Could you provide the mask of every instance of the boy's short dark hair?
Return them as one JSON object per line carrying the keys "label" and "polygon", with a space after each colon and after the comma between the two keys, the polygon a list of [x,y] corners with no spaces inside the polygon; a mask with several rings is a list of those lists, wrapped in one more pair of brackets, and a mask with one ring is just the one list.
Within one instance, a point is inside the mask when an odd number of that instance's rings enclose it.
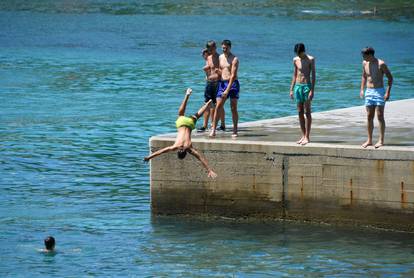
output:
{"label": "boy's short dark hair", "polygon": [[231,41],[226,39],[224,40],[223,40],[221,44],[224,45],[229,46],[227,47],[231,47]]}
{"label": "boy's short dark hair", "polygon": [[368,47],[368,46],[366,47],[361,50],[361,54],[364,55],[374,55],[375,53],[375,51],[373,47]]}
{"label": "boy's short dark hair", "polygon": [[183,159],[186,157],[187,151],[183,149],[179,149],[181,150],[178,150],[177,155],[178,158],[182,160]]}
{"label": "boy's short dark hair", "polygon": [[44,241],[45,246],[46,250],[53,250],[55,246],[55,241],[54,237],[50,236],[49,236],[45,238]]}
{"label": "boy's short dark hair", "polygon": [[301,53],[306,51],[305,49],[305,45],[302,43],[297,43],[294,47],[294,52],[299,55]]}
{"label": "boy's short dark hair", "polygon": [[216,42],[213,40],[209,40],[208,42],[207,40],[206,47],[208,49],[211,47],[216,47]]}
{"label": "boy's short dark hair", "polygon": [[208,49],[206,48],[205,47],[202,51],[202,56],[203,56],[207,53],[209,53]]}

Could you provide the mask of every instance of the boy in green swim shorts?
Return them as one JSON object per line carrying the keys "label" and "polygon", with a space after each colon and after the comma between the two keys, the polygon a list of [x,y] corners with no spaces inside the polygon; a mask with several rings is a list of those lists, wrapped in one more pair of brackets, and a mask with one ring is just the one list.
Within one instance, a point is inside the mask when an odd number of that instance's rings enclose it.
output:
{"label": "boy in green swim shorts", "polygon": [[150,155],[144,158],[144,161],[148,161],[153,158],[162,154],[172,151],[177,151],[177,155],[179,159],[184,159],[187,153],[187,152],[197,158],[202,164],[206,168],[208,177],[215,179],[218,175],[209,167],[206,159],[192,146],[191,137],[191,133],[195,126],[196,121],[200,118],[208,107],[209,107],[212,100],[210,100],[203,105],[195,115],[189,116],[185,116],[185,112],[187,103],[190,96],[192,92],[192,88],[187,88],[186,94],[178,112],[178,117],[176,121],[177,135],[175,142],[172,146],[169,146],[157,151]]}
{"label": "boy in green swim shorts", "polygon": [[315,64],[315,58],[305,53],[305,47],[303,43],[299,43],[294,46],[294,51],[297,55],[293,60],[294,69],[290,89],[290,96],[292,99],[296,99],[298,114],[302,136],[297,142],[297,144],[304,145],[310,142],[310,133],[312,121],[311,110],[311,102],[313,98],[316,75]]}

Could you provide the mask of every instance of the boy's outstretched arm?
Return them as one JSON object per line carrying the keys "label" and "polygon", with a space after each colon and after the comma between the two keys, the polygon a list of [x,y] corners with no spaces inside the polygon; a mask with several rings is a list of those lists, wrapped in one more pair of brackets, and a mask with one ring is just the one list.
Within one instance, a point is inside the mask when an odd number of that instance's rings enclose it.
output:
{"label": "boy's outstretched arm", "polygon": [[202,164],[207,170],[208,172],[208,177],[215,179],[217,176],[217,174],[209,167],[206,159],[202,156],[201,155],[196,149],[192,148],[190,148],[189,151],[189,153],[196,157]]}
{"label": "boy's outstretched arm", "polygon": [[144,161],[148,161],[153,158],[162,154],[165,153],[176,150],[177,149],[179,149],[173,145],[171,146],[169,146],[157,151],[150,155],[144,158]]}

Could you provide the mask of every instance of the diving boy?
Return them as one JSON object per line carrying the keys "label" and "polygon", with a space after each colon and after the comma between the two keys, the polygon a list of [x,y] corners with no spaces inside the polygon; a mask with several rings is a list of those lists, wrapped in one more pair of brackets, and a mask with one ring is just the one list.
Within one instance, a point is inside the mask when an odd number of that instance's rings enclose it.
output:
{"label": "diving boy", "polygon": [[208,177],[215,179],[218,175],[210,168],[206,159],[192,146],[191,137],[191,133],[195,126],[197,120],[201,117],[212,101],[211,99],[201,107],[198,112],[191,116],[185,116],[185,112],[187,103],[190,96],[192,92],[192,88],[188,88],[185,95],[184,99],[179,109],[178,113],[178,117],[176,121],[177,134],[176,139],[174,144],[157,151],[150,155],[144,158],[144,161],[148,161],[153,158],[162,154],[172,151],[177,151],[177,155],[179,159],[184,159],[187,153],[191,154],[199,160],[206,169]]}

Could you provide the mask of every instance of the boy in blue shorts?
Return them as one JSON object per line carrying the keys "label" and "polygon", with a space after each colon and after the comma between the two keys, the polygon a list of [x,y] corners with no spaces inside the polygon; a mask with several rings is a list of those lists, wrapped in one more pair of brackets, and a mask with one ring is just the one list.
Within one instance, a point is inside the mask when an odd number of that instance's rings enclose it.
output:
{"label": "boy in blue shorts", "polygon": [[228,97],[231,102],[230,104],[232,113],[233,127],[233,132],[232,137],[235,138],[238,136],[238,116],[237,105],[239,97],[240,84],[237,79],[237,74],[238,70],[239,62],[238,58],[232,54],[231,49],[231,40],[222,40],[222,46],[223,54],[221,54],[219,58],[219,62],[221,74],[221,79],[218,86],[217,99],[217,103],[211,132],[210,133],[210,137],[214,137],[216,134],[216,129],[219,117],[224,113],[224,104]]}
{"label": "boy in blue shorts", "polygon": [[[389,100],[393,79],[392,74],[383,60],[374,57],[375,51],[372,47],[365,47],[361,52],[363,58],[362,67],[362,77],[361,82],[360,97],[363,98],[365,94],[365,103],[367,114],[367,124],[368,138],[366,142],[362,144],[363,149],[372,145],[373,121],[376,112],[379,123],[380,131],[379,139],[374,147],[379,148],[384,145],[385,124],[384,113],[385,102]],[[384,73],[388,80],[388,86],[386,90],[384,88],[383,79]],[[365,85],[367,87],[364,94]]]}

